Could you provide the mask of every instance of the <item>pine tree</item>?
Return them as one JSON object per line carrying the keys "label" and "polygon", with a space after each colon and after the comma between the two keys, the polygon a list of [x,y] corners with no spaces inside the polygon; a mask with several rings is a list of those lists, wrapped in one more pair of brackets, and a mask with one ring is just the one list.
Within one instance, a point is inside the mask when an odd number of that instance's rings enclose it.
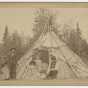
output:
{"label": "pine tree", "polygon": [[4,34],[3,38],[3,42],[6,43],[8,39],[9,34],[8,31],[8,26],[6,25]]}
{"label": "pine tree", "polygon": [[8,30],[8,26],[6,26],[5,29],[5,31],[3,35],[3,51],[6,55],[8,52],[9,48],[10,38]]}
{"label": "pine tree", "polygon": [[17,31],[16,31],[12,34],[11,38],[11,42],[10,46],[11,48],[15,48],[16,50],[16,55],[19,61],[20,57],[21,59],[21,55],[22,57],[25,52],[25,48],[24,50],[22,39],[20,35],[19,35]]}
{"label": "pine tree", "polygon": [[76,27],[77,32],[79,35],[80,37],[81,35],[81,30],[80,32],[79,22],[77,22]]}

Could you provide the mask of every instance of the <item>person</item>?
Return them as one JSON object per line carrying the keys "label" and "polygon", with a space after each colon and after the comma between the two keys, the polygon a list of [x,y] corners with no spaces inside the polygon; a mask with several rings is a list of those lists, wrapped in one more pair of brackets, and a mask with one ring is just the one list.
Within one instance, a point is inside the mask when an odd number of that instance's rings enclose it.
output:
{"label": "person", "polygon": [[30,80],[36,80],[40,79],[40,74],[37,67],[36,63],[33,59],[31,62],[29,62],[28,66],[27,66],[23,75],[23,79],[24,77],[27,81],[27,79]]}
{"label": "person", "polygon": [[0,59],[0,80],[7,80],[9,76],[9,72],[7,64],[7,58],[5,56],[1,56]]}
{"label": "person", "polygon": [[42,62],[41,66],[40,75],[42,80],[46,80],[45,79],[47,75],[48,64],[44,62]]}
{"label": "person", "polygon": [[42,61],[42,57],[41,59],[39,55],[36,55],[36,59],[33,61],[35,61],[38,73],[38,77],[39,75],[38,79],[43,79],[41,80],[45,79],[46,75],[46,71],[48,67],[48,64]]}
{"label": "person", "polygon": [[42,61],[37,54],[35,61],[37,67],[39,71],[40,72],[42,68],[41,65],[42,67]]}
{"label": "person", "polygon": [[16,58],[17,60],[16,55],[16,49],[15,48],[11,48],[10,51],[9,55],[8,56],[8,62],[9,74],[9,79],[13,80],[16,79],[16,66],[17,62]]}
{"label": "person", "polygon": [[48,73],[46,78],[49,79],[56,79],[57,77],[57,73],[59,72],[55,69],[56,63],[56,57],[52,55],[51,56],[51,57],[50,69],[49,73]]}

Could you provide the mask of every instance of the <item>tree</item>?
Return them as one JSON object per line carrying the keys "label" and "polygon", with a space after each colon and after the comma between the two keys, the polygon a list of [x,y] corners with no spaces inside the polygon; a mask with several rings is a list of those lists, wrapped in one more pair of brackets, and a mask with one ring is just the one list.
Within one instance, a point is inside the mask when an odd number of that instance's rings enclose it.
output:
{"label": "tree", "polygon": [[6,24],[5,29],[5,31],[3,35],[3,50],[4,54],[7,54],[9,49],[10,39],[9,33],[8,30],[8,26]]}
{"label": "tree", "polygon": [[8,26],[6,25],[4,34],[3,39],[4,42],[6,42],[8,38],[9,34],[8,33]]}
{"label": "tree", "polygon": [[[66,34],[65,35],[66,40],[65,38],[65,42],[72,51],[81,57],[84,62],[88,64],[88,44],[85,39],[83,39],[81,35],[82,35],[81,32],[78,21],[76,25],[76,29],[69,29],[67,34],[65,31]],[[69,38],[68,36],[69,34]],[[67,31],[67,30],[66,29],[66,31]]]}
{"label": "tree", "polygon": [[10,48],[15,48],[16,50],[16,54],[17,58],[19,58],[20,60],[20,58],[23,54],[23,46],[21,37],[16,30],[12,35],[11,37]]}

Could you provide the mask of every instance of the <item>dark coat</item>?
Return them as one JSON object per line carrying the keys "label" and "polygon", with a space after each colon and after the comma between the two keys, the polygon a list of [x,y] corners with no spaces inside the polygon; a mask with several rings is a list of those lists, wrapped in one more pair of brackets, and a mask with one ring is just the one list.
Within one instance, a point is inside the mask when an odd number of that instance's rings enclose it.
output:
{"label": "dark coat", "polygon": [[16,79],[16,68],[17,62],[16,55],[11,56],[10,54],[8,57],[8,66],[10,73],[10,78],[8,79]]}

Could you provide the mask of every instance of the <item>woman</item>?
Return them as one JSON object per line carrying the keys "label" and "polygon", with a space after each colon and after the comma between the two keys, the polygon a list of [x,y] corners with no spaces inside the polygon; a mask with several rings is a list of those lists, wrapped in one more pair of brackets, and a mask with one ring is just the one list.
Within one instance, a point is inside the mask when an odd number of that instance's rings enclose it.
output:
{"label": "woman", "polygon": [[56,57],[52,55],[50,55],[51,60],[50,65],[50,70],[47,75],[46,79],[51,79],[49,80],[53,79],[56,79],[57,77],[58,72],[55,68],[56,64]]}
{"label": "woman", "polygon": [[32,60],[27,66],[23,75],[24,80],[25,79],[32,80],[36,80],[40,79],[40,73],[39,72],[36,64],[35,61]]}
{"label": "woman", "polygon": [[9,71],[7,63],[7,58],[3,56],[1,57],[0,58],[0,80],[5,80],[9,79]]}

